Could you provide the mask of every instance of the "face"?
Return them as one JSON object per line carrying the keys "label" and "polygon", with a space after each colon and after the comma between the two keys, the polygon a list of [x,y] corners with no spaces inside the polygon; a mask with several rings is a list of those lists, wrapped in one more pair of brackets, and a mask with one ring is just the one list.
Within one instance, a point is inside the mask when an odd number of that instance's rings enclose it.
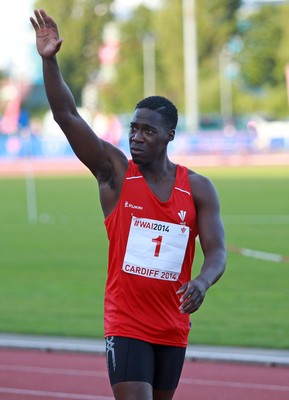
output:
{"label": "face", "polygon": [[130,124],[129,139],[130,149],[133,161],[139,164],[144,164],[151,163],[158,159],[162,154],[166,154],[167,143],[173,138],[173,131],[168,131],[163,121],[163,117],[156,111],[142,108],[135,110],[132,120]]}

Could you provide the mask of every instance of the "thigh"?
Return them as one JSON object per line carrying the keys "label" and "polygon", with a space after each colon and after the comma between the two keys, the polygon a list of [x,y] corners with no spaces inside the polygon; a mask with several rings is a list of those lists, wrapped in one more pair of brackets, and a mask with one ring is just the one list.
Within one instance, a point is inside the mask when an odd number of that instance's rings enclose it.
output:
{"label": "thigh", "polygon": [[157,391],[169,391],[174,390],[177,388],[184,362],[186,349],[185,348],[170,346],[155,345],[155,373],[154,377],[153,388]]}
{"label": "thigh", "polygon": [[106,338],[106,353],[108,372],[111,386],[124,382],[144,382],[153,385],[154,373],[154,350],[151,344],[137,339],[113,336]]}

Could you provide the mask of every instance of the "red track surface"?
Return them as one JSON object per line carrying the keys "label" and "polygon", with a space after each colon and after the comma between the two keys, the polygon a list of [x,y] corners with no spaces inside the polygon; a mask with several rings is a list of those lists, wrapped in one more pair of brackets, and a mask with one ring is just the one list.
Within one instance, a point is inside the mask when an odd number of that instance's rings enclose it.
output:
{"label": "red track surface", "polygon": [[[38,175],[43,176],[47,175],[51,176],[56,175],[74,175],[91,174],[88,170],[79,160],[74,157],[67,157],[69,158],[57,159],[33,158],[0,159],[0,177],[12,177]],[[275,166],[289,164],[289,158],[288,153],[281,153],[279,154],[253,154],[209,155],[199,155],[195,154],[191,156],[172,156],[172,161],[191,167],[196,167],[237,166],[264,166],[268,165]]]}
{"label": "red track surface", "polygon": [[[53,400],[58,399],[63,400],[67,399],[74,400],[113,400],[112,392],[109,383],[106,370],[106,362],[104,356],[100,355],[50,352],[9,350],[0,350],[0,400]],[[179,386],[174,400],[289,400],[289,368],[238,364],[198,362],[186,361]]]}

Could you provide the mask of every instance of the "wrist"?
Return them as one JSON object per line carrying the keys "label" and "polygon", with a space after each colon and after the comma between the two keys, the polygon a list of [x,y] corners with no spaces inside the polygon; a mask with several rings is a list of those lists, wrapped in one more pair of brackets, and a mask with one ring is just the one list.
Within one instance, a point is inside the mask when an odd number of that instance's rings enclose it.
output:
{"label": "wrist", "polygon": [[195,281],[199,282],[205,289],[206,291],[210,288],[211,284],[209,280],[205,277],[200,274],[200,275],[195,278]]}

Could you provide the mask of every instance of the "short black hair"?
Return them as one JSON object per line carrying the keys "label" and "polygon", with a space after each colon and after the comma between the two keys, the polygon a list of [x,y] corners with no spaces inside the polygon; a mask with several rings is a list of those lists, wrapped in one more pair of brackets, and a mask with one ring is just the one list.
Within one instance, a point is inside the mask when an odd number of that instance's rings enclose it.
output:
{"label": "short black hair", "polygon": [[175,130],[178,122],[178,111],[175,105],[171,101],[166,98],[162,96],[150,96],[143,99],[137,103],[135,109],[146,108],[151,110],[156,111],[161,114],[165,122],[170,130]]}

